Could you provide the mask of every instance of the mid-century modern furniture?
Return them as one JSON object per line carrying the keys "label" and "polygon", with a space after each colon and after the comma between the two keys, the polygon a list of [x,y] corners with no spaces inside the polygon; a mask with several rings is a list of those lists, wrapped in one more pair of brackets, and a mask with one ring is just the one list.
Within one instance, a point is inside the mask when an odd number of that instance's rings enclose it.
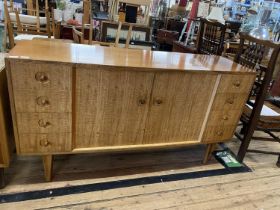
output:
{"label": "mid-century modern furniture", "polygon": [[185,47],[179,46],[183,44],[179,42],[175,42],[173,45],[174,49],[172,50],[175,51],[183,52],[183,51],[191,53],[191,52],[200,54],[221,55],[222,55],[224,47],[224,42],[226,27],[226,25],[218,22],[215,22],[202,18],[201,17],[200,22],[199,31],[197,36],[196,47],[196,48],[192,47],[191,46],[189,50],[187,46]]}
{"label": "mid-century modern furniture", "polygon": [[177,147],[198,144],[211,144],[217,142],[223,142],[231,139],[235,130],[255,77],[255,72],[238,64],[219,56],[174,53],[94,46],[76,44],[54,43],[50,44],[36,41],[22,42],[12,49],[6,62],[10,98],[17,151],[18,155],[39,155],[43,156],[47,181],[51,179],[52,156],[56,154],[108,151]]}
{"label": "mid-century modern furniture", "polygon": [[[242,141],[238,154],[238,159],[242,162],[247,151],[253,151],[248,149],[251,139],[260,140],[266,140],[275,141],[280,143],[280,138],[272,132],[280,132],[280,116],[264,116],[260,114],[264,104],[265,105],[280,114],[280,109],[269,102],[265,102],[266,97],[268,93],[275,65],[280,49],[280,44],[276,44],[272,42],[268,41],[260,40],[243,33],[240,33],[240,46],[237,54],[235,58],[235,62],[237,62],[249,68],[256,69],[257,75],[256,79],[246,106],[244,107],[244,111],[241,118],[243,125],[242,133],[245,134],[242,136],[236,132],[236,136]],[[263,131],[268,134],[269,134],[271,138],[259,137],[253,136],[255,130]],[[269,61],[267,62],[267,66],[263,66],[262,62],[265,57],[270,57]],[[254,150],[253,152],[262,152]],[[270,153],[269,151],[264,153]],[[277,155],[280,155],[278,151]]]}
{"label": "mid-century modern furniture", "polygon": [[12,135],[12,124],[11,120],[10,107],[8,91],[7,84],[6,73],[5,69],[4,58],[5,54],[1,53],[0,54],[0,188],[4,187],[4,168],[8,167],[10,162],[10,149],[13,148],[12,145],[8,145],[13,141],[11,141]]}

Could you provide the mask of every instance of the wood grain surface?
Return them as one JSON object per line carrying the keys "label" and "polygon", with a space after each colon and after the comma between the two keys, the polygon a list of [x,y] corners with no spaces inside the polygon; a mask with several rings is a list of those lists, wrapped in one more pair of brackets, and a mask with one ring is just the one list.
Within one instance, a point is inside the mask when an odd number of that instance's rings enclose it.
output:
{"label": "wood grain surface", "polygon": [[246,68],[225,58],[218,56],[209,55],[189,54],[169,52],[151,51],[131,49],[112,48],[97,46],[90,46],[84,45],[53,42],[45,42],[38,40],[34,40],[30,41],[23,41],[10,51],[10,58],[16,58],[38,60],[74,63],[78,63],[102,65],[115,66],[129,67],[133,70],[152,71],[158,70],[160,71],[164,70],[173,71],[199,71],[233,73],[247,72],[253,74],[255,73],[251,70]]}
{"label": "wood grain surface", "polygon": [[10,162],[10,149],[11,149],[10,145],[12,145],[12,133],[10,107],[8,92],[5,67],[4,58],[7,55],[3,53],[0,53],[0,167],[8,167]]}

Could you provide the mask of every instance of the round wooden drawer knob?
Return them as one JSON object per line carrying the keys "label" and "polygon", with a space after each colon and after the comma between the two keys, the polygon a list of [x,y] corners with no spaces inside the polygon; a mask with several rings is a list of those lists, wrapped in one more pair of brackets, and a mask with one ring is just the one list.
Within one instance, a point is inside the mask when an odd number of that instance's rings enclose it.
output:
{"label": "round wooden drawer knob", "polygon": [[236,81],[233,83],[235,87],[240,87],[241,83],[240,81]]}
{"label": "round wooden drawer knob", "polygon": [[49,82],[49,78],[47,74],[43,72],[38,72],[35,74],[35,78],[38,82],[45,83]]}
{"label": "round wooden drawer knob", "polygon": [[223,119],[224,120],[228,120],[229,119],[228,116],[224,116]]}
{"label": "round wooden drawer knob", "polygon": [[227,102],[229,104],[233,104],[234,102],[234,100],[232,99],[227,99],[226,103]]}
{"label": "round wooden drawer knob", "polygon": [[37,104],[40,106],[44,107],[45,106],[49,106],[50,104],[49,99],[48,101],[47,97],[41,96],[42,97],[38,97],[36,100]]}
{"label": "round wooden drawer knob", "polygon": [[46,123],[43,119],[40,119],[38,122],[39,126],[45,128],[49,127],[51,124],[51,123],[47,121]]}
{"label": "round wooden drawer knob", "polygon": [[43,139],[41,140],[40,141],[40,145],[44,147],[50,146],[51,144],[47,139]]}
{"label": "round wooden drawer knob", "polygon": [[223,131],[218,131],[217,134],[218,136],[222,136],[223,135]]}

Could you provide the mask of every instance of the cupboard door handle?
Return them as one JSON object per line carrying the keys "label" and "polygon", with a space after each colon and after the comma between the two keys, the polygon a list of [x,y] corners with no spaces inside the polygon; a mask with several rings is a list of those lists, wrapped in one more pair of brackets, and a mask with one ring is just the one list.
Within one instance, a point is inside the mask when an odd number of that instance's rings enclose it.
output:
{"label": "cupboard door handle", "polygon": [[155,102],[156,105],[160,105],[164,102],[160,99],[156,99]]}
{"label": "cupboard door handle", "polygon": [[38,72],[35,74],[35,78],[38,82],[45,83],[49,82],[49,78],[47,74],[43,72]]}
{"label": "cupboard door handle", "polygon": [[223,131],[218,131],[217,134],[218,136],[222,136],[223,135]]}
{"label": "cupboard door handle", "polygon": [[146,100],[144,99],[139,99],[139,101],[138,101],[140,105],[145,105],[146,104]]}
{"label": "cupboard door handle", "polygon": [[46,147],[51,145],[51,141],[50,143],[47,139],[41,139],[40,142],[40,146]]}
{"label": "cupboard door handle", "polygon": [[240,81],[236,81],[232,84],[236,87],[240,87],[241,83]]}
{"label": "cupboard door handle", "polygon": [[51,123],[47,121],[48,122],[44,122],[43,118],[42,120],[41,118],[38,122],[39,126],[45,128],[49,127],[51,124]]}

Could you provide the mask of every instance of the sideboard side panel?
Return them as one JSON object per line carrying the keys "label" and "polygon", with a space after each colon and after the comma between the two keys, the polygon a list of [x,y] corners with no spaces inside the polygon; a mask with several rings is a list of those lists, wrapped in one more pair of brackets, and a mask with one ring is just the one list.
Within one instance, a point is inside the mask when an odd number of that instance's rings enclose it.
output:
{"label": "sideboard side panel", "polygon": [[228,140],[232,138],[243,110],[245,104],[254,81],[256,75],[240,75],[222,74],[220,82],[217,91],[209,116],[206,127],[203,134],[202,141],[204,143],[209,143],[222,142]]}

